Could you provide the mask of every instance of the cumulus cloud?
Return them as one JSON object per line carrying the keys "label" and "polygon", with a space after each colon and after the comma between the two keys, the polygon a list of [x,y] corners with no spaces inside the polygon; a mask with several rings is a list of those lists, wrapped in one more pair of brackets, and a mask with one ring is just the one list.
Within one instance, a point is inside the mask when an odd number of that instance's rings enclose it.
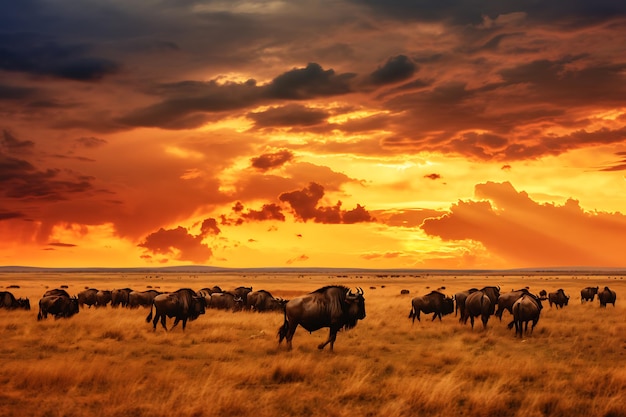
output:
{"label": "cumulus cloud", "polygon": [[295,216],[298,220],[305,221],[312,220],[317,223],[337,224],[342,223],[370,222],[375,220],[364,207],[358,205],[355,209],[346,211],[341,208],[342,203],[339,201],[333,206],[318,206],[319,202],[325,196],[324,187],[317,183],[311,182],[305,189],[283,193],[279,196],[279,200],[288,203],[291,207]]}
{"label": "cumulus cloud", "polygon": [[251,159],[251,166],[261,171],[266,171],[270,169],[278,167],[292,160],[294,156],[292,152],[288,150],[283,150],[272,153],[267,153]]}
{"label": "cumulus cloud", "polygon": [[449,212],[439,217],[425,219],[421,227],[429,236],[437,236],[444,240],[469,240],[479,242],[489,251],[509,261],[509,264],[523,267],[574,266],[623,266],[615,263],[620,261],[621,238],[626,232],[626,216],[618,213],[590,212],[583,210],[576,200],[570,199],[562,205],[536,202],[525,192],[519,192],[509,183],[487,183],[475,186],[475,200],[459,201],[451,206]]}
{"label": "cumulus cloud", "polygon": [[143,248],[153,254],[164,255],[180,261],[190,261],[196,263],[202,263],[206,262],[212,258],[213,252],[210,247],[202,242],[204,237],[202,233],[196,236],[190,233],[186,228],[180,226],[174,229],[167,229],[161,228],[157,231],[147,236],[144,241],[137,245]]}

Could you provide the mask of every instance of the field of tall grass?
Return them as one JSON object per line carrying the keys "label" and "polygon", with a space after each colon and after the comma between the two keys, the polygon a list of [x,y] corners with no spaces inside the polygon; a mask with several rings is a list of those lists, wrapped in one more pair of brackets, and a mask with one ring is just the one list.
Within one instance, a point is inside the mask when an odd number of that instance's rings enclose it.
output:
{"label": "field of tall grass", "polygon": [[[426,276],[218,275],[134,275],[14,273],[0,275],[0,290],[9,290],[17,297],[30,297],[32,310],[0,311],[0,416],[91,416],[157,417],[162,416],[466,416],[626,416],[626,283],[621,276]],[[227,290],[244,284],[288,299],[333,283],[364,289],[367,317],[352,330],[338,333],[334,353],[316,348],[328,335],[327,328],[311,334],[301,328],[296,331],[291,352],[278,345],[276,333],[284,318],[280,313],[229,312],[210,310],[182,331],[181,326],[168,333],[145,322],[148,309],[102,308],[83,309],[75,317],[37,321],[38,301],[45,290],[67,284],[70,295],[89,287],[108,289],[127,287],[142,291],[150,287],[166,292],[186,287],[196,289],[218,285]],[[412,298],[443,286],[445,294],[487,285],[499,285],[503,292],[528,286],[532,292],[564,290],[572,298],[565,309],[550,308],[546,300],[535,332],[520,339],[505,325],[512,319],[506,311],[501,322],[492,316],[485,331],[479,321],[473,330],[451,314],[433,322],[429,313],[413,326],[408,318]],[[598,301],[581,304],[580,289],[596,285],[617,291],[616,307],[600,308]],[[409,295],[400,295],[400,289],[410,289]]]}

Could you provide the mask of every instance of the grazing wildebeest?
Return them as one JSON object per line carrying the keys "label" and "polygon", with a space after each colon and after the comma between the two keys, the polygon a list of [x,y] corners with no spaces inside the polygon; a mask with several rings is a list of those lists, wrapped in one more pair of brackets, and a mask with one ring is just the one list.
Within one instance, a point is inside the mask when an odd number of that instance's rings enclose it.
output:
{"label": "grazing wildebeest", "polygon": [[30,302],[28,298],[21,298],[16,299],[14,295],[10,292],[6,291],[0,291],[0,308],[13,309],[21,309],[30,310]]}
{"label": "grazing wildebeest", "polygon": [[602,291],[598,293],[598,297],[600,302],[600,306],[602,307],[606,307],[606,304],[611,304],[615,307],[616,296],[616,292],[610,289],[609,289],[606,285]]}
{"label": "grazing wildebeest", "polygon": [[[528,323],[532,320],[531,334],[539,319],[542,306],[540,299],[530,294],[525,294],[515,302],[512,309],[513,311],[514,322],[516,331],[516,335],[523,336],[524,329],[527,335],[528,333]],[[522,327],[525,323],[525,328]]]}
{"label": "grazing wildebeest", "polygon": [[106,307],[107,304],[112,301],[112,291],[108,290],[99,290],[96,294],[96,302],[95,306],[98,307]]}
{"label": "grazing wildebeest", "polygon": [[146,318],[146,322],[151,322],[153,315],[153,307],[155,311],[153,322],[153,330],[156,330],[157,323],[160,319],[163,328],[167,331],[166,324],[166,317],[176,317],[172,329],[182,320],[182,329],[185,330],[187,320],[192,321],[198,318],[200,314],[205,314],[206,301],[204,297],[197,295],[192,289],[184,288],[171,293],[157,295],[153,300],[149,315]]}
{"label": "grazing wildebeest", "polygon": [[594,287],[587,287],[581,290],[581,304],[585,301],[593,301],[595,296],[598,292],[599,288],[598,286]]}
{"label": "grazing wildebeest", "polygon": [[431,291],[430,293],[423,296],[419,296],[412,299],[411,303],[412,307],[409,314],[409,318],[412,318],[412,322],[413,324],[416,318],[420,321],[420,312],[427,314],[434,313],[432,318],[433,322],[437,316],[441,322],[442,315],[450,314],[454,312],[454,300],[450,297],[445,296],[444,294],[438,291]]}
{"label": "grazing wildebeest", "polygon": [[278,329],[279,344],[286,338],[287,349],[292,350],[292,339],[299,324],[308,331],[312,332],[325,327],[329,327],[329,338],[318,346],[318,349],[323,349],[328,343],[332,352],[337,333],[341,328],[350,329],[357,325],[358,320],[362,320],[366,317],[365,302],[362,289],[357,289],[357,293],[353,293],[350,289],[342,286],[326,286],[306,295],[292,299],[285,304],[284,313],[284,324]]}
{"label": "grazing wildebeest", "polygon": [[207,288],[202,288],[202,289],[198,291],[198,294],[203,296],[210,295],[214,293],[220,293],[224,291],[217,285],[211,288],[205,287]]}
{"label": "grazing wildebeest", "polygon": [[548,294],[548,300],[551,308],[553,304],[558,308],[562,308],[567,305],[570,297],[565,294],[563,289],[559,289],[555,292],[552,292]]}
{"label": "grazing wildebeest", "polygon": [[[512,306],[521,296],[525,294],[529,294],[529,292],[526,288],[522,288],[524,289],[514,290],[506,293],[500,294],[497,300],[497,309],[495,314],[501,321],[503,312],[506,310],[512,315]],[[509,328],[513,326],[513,322],[511,322],[511,326]]]}
{"label": "grazing wildebeest", "polygon": [[129,295],[133,290],[129,288],[124,288],[120,289],[115,289],[111,291],[111,307],[117,307],[121,305],[123,307],[127,307],[129,303]]}
{"label": "grazing wildebeest", "polygon": [[64,296],[70,298],[70,296],[67,291],[63,289],[57,288],[58,289],[54,289],[46,291],[42,297],[51,296],[55,295],[58,296]]}
{"label": "grazing wildebeest", "polygon": [[51,295],[49,296],[44,296],[39,302],[39,312],[37,318],[39,320],[47,318],[47,314],[53,314],[55,318],[66,317],[64,318],[70,317],[79,312],[78,298],[61,295]]}
{"label": "grazing wildebeest", "polygon": [[252,287],[250,287],[240,286],[231,291],[230,291],[234,296],[239,297],[243,300],[244,306],[245,306],[247,302],[247,298],[248,294],[252,291]]}
{"label": "grazing wildebeest", "polygon": [[456,302],[455,313],[455,317],[460,311],[460,316],[459,321],[464,323],[465,319],[465,304],[467,296],[472,293],[479,290],[475,288],[471,288],[471,289],[457,293],[453,297]]}
{"label": "grazing wildebeest", "polygon": [[542,289],[539,293],[539,299],[542,300],[542,301],[547,299],[547,293],[545,289]]}
{"label": "grazing wildebeest", "polygon": [[500,287],[489,286],[483,288],[468,295],[465,302],[465,307],[466,315],[463,323],[465,324],[468,318],[470,318],[472,330],[474,325],[474,318],[480,316],[484,327],[486,329],[488,320],[490,315],[494,314],[498,299]]}
{"label": "grazing wildebeest", "polygon": [[78,293],[77,296],[79,305],[82,309],[86,304],[89,308],[97,303],[96,293],[97,295],[98,290],[93,288],[89,288],[91,289],[86,289]]}
{"label": "grazing wildebeest", "polygon": [[248,293],[247,298],[247,303],[246,305],[249,310],[253,310],[258,312],[275,311],[282,311],[284,305],[287,301],[282,299],[273,297],[272,294],[265,290],[259,290]]}
{"label": "grazing wildebeest", "polygon": [[222,292],[220,293],[214,293],[210,295],[205,295],[205,298],[208,308],[223,310],[230,310],[234,312],[240,311],[246,306],[242,298],[233,294],[229,292]]}
{"label": "grazing wildebeest", "polygon": [[131,291],[129,294],[129,299],[128,306],[131,308],[137,308],[140,306],[147,307],[151,307],[153,300],[156,296],[161,294],[161,292],[154,290],[148,290],[146,291]]}

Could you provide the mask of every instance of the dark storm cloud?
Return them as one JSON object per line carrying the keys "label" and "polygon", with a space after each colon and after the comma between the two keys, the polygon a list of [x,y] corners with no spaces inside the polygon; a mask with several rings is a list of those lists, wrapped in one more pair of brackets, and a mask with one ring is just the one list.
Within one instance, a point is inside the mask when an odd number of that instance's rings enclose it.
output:
{"label": "dark storm cloud", "polygon": [[14,86],[6,84],[0,84],[0,100],[18,100],[28,98],[34,96],[36,92],[36,89],[27,87],[22,87]]}
{"label": "dark storm cloud", "polygon": [[90,56],[90,46],[85,44],[60,44],[53,39],[33,35],[13,34],[1,34],[0,39],[0,69],[7,71],[20,72],[36,75],[41,75],[80,81],[98,81],[107,75],[115,73],[120,69],[117,63],[108,59]]}
{"label": "dark storm cloud", "polygon": [[266,171],[273,168],[279,167],[292,160],[294,156],[292,152],[288,150],[282,150],[277,152],[264,154],[257,157],[251,159],[251,166],[261,171]]}
{"label": "dark storm cloud", "polygon": [[412,76],[417,71],[417,67],[411,59],[404,55],[399,55],[388,59],[388,60],[384,65],[370,74],[370,80],[375,85],[383,85],[393,83],[395,83],[406,80]]}
{"label": "dark storm cloud", "polygon": [[[207,121],[206,113],[215,113],[252,107],[261,103],[287,99],[300,100],[347,94],[352,91],[348,83],[355,74],[336,74],[332,69],[324,70],[319,64],[311,63],[307,67],[288,71],[273,79],[268,85],[260,86],[252,79],[242,83],[231,82],[223,83],[213,80],[206,82],[188,81],[172,84],[163,85],[153,90],[154,93],[164,95],[165,99],[159,103],[134,111],[120,119],[121,123],[132,126],[159,127],[169,129],[182,129],[198,127]],[[308,117],[322,118],[321,116],[310,113]],[[280,117],[270,111],[269,116]],[[260,115],[259,122],[264,118]]]}
{"label": "dark storm cloud", "polygon": [[289,105],[278,107],[273,107],[263,111],[257,112],[251,112],[247,114],[247,117],[254,120],[256,128],[278,127],[307,126],[317,125],[325,121],[331,115],[326,111],[308,107],[297,104],[289,104]]}
{"label": "dark storm cloud", "polygon": [[341,208],[342,203],[339,201],[333,206],[319,206],[318,204],[325,194],[324,187],[316,183],[312,182],[305,189],[283,193],[279,196],[279,200],[288,203],[291,207],[297,219],[305,222],[312,220],[317,223],[332,224],[366,222],[376,221],[364,207],[359,205],[354,209],[346,211]]}
{"label": "dark storm cloud", "polygon": [[377,0],[352,0],[356,4],[367,5],[375,12],[397,20],[412,20],[429,22],[446,21],[459,25],[474,24],[481,24],[485,15],[493,19],[501,15],[518,12],[525,12],[532,21],[565,25],[571,27],[584,26],[620,17],[626,16],[626,3],[612,0],[600,0],[592,2],[585,0],[542,2],[531,2],[520,0],[501,1],[497,0],[450,0],[433,2],[428,0],[391,0],[382,2]]}
{"label": "dark storm cloud", "polygon": [[189,232],[186,228],[180,226],[175,229],[167,229],[161,228],[157,231],[147,236],[144,241],[136,245],[145,249],[150,253],[155,254],[169,256],[181,261],[189,261],[197,263],[202,263],[207,261],[212,258],[213,252],[211,248],[202,242],[203,234],[195,236]]}

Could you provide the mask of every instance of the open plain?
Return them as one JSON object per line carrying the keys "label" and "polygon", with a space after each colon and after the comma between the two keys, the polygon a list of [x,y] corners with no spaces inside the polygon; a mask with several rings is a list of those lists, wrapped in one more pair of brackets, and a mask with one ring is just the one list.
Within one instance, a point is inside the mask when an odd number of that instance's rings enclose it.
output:
{"label": "open plain", "polygon": [[[573,274],[486,275],[384,274],[359,274],[337,275],[318,273],[305,274],[269,273],[256,274],[0,273],[0,289],[30,299],[31,311],[0,309],[0,416],[91,416],[253,416],[591,416],[614,417],[626,416],[626,281],[621,275]],[[292,352],[278,345],[276,333],[283,320],[282,313],[229,312],[209,310],[182,330],[181,325],[169,332],[146,323],[147,308],[85,308],[72,318],[37,320],[38,301],[46,290],[64,285],[72,296],[87,287],[106,289],[129,287],[138,291],[153,288],[163,291],[218,285],[226,290],[242,285],[268,290],[277,297],[292,298],[329,284],[364,289],[367,317],[352,330],[339,332],[334,352],[319,351],[316,346],[328,336],[327,328],[310,334],[300,327],[295,333]],[[572,298],[564,309],[551,308],[546,300],[535,332],[520,339],[506,325],[512,318],[506,311],[501,322],[492,316],[485,331],[479,320],[473,330],[452,314],[431,322],[431,314],[425,314],[413,326],[408,318],[412,298],[442,287],[447,296],[476,286],[499,285],[502,292],[528,287],[531,292],[564,290]],[[617,305],[600,308],[598,301],[580,303],[580,289],[589,286],[609,287],[617,292]],[[401,289],[410,289],[410,294],[400,295]]]}

